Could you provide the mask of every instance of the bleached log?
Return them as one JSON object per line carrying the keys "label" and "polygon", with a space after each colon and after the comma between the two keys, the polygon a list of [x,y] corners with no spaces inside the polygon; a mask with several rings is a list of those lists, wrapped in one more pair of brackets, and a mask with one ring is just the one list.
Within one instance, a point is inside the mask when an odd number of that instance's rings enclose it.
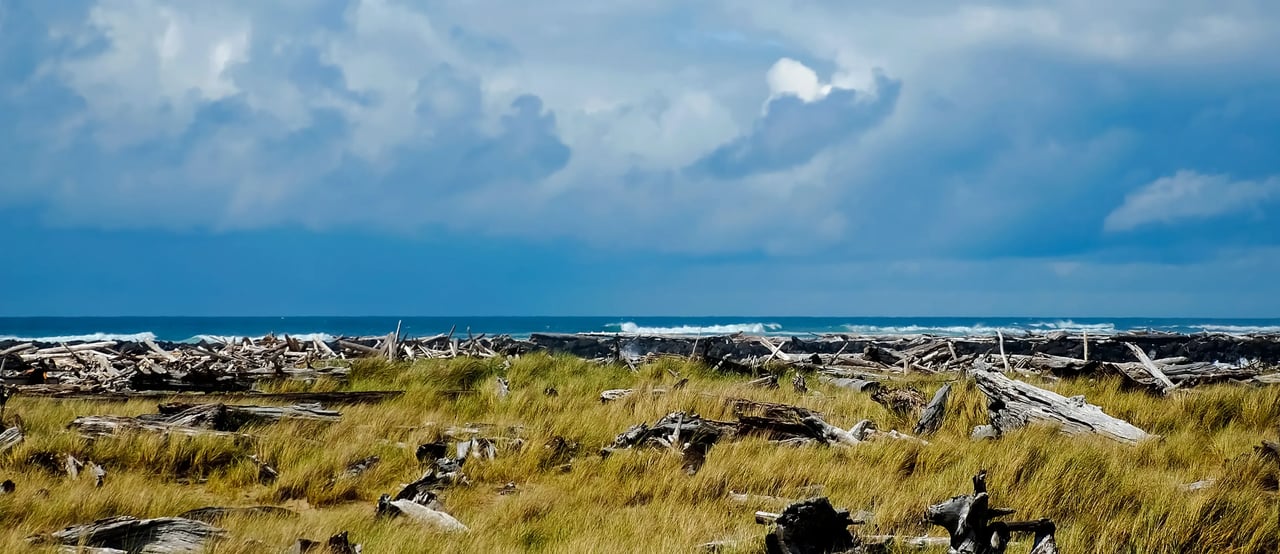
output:
{"label": "bleached log", "polygon": [[876,381],[856,378],[836,377],[825,375],[820,375],[818,381],[842,388],[846,388],[860,392],[870,392],[880,387],[880,383]]}
{"label": "bleached log", "polygon": [[829,424],[814,414],[803,419],[802,422],[808,427],[822,440],[829,443],[842,444],[851,446],[859,444],[863,441],[861,441],[849,432]]}
{"label": "bleached log", "polygon": [[618,400],[633,393],[634,389],[612,389],[601,392],[600,399],[602,403],[606,403]]}
{"label": "bleached log", "polygon": [[985,363],[975,362],[973,373],[978,387],[988,398],[992,426],[1001,433],[1035,422],[1055,424],[1066,434],[1094,433],[1128,445],[1156,437],[1125,421],[1106,414],[1100,407],[1087,403],[1081,398],[1068,398],[1024,382],[1011,379],[997,372],[989,371]]}
{"label": "bleached log", "polygon": [[0,454],[2,454],[20,443],[24,437],[22,431],[17,427],[12,427],[0,432]]}
{"label": "bleached log", "polygon": [[1126,342],[1125,344],[1141,362],[1142,366],[1162,387],[1162,394],[1165,394],[1177,387],[1148,356],[1142,349],[1132,343]]}
{"label": "bleached log", "polygon": [[467,532],[469,528],[451,515],[441,510],[436,510],[409,500],[391,500],[390,495],[384,494],[378,499],[377,512],[381,515],[392,517],[403,516],[432,528],[447,532]]}
{"label": "bleached log", "polygon": [[149,519],[139,519],[129,516],[120,516],[98,520],[89,524],[74,526],[52,533],[51,537],[59,544],[73,546],[82,545],[92,547],[117,549],[132,553],[145,554],[193,553],[204,552],[208,541],[226,536],[225,530],[199,521],[173,517]]}
{"label": "bleached log", "polygon": [[143,340],[145,345],[154,352],[160,355],[170,362],[174,362],[179,361],[177,357],[162,348],[149,338]]}

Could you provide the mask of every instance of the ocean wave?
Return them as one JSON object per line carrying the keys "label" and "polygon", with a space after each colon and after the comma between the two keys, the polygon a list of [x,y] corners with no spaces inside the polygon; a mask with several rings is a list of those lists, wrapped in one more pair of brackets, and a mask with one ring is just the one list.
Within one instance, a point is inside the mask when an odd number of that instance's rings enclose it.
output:
{"label": "ocean wave", "polygon": [[891,326],[863,325],[847,324],[842,327],[849,333],[865,335],[935,335],[958,336],[996,335],[998,331],[1005,334],[1015,334],[1024,333],[1028,329],[1017,327],[992,327],[980,325],[972,326],[923,326],[919,325]]}
{"label": "ocean wave", "polygon": [[[197,344],[201,342],[223,344],[242,341],[246,336],[238,336],[232,335],[228,336],[200,334],[178,342],[189,344]],[[313,332],[309,333],[277,333],[273,335],[279,339],[283,339],[286,335],[294,339],[305,342],[317,340],[324,342],[328,342],[336,339],[333,335],[321,332]],[[247,337],[256,342],[265,338],[265,334],[260,336]]]}
{"label": "ocean wave", "polygon": [[127,334],[109,333],[97,333],[73,335],[31,337],[11,336],[0,336],[0,340],[7,340],[27,342],[58,343],[115,341],[124,342],[136,342],[156,339],[156,334],[149,332],[143,332]]}
{"label": "ocean wave", "polygon": [[1206,324],[1204,325],[1195,325],[1190,327],[1212,333],[1239,334],[1259,334],[1280,333],[1280,326],[1263,326],[1231,325]]}
{"label": "ocean wave", "polygon": [[657,327],[641,326],[633,322],[624,322],[616,325],[621,333],[628,334],[651,335],[724,335],[738,333],[754,334],[761,335],[781,330],[781,325],[776,323],[752,323],[709,325],[702,326],[690,325],[685,325],[670,327]]}
{"label": "ocean wave", "polygon": [[1077,323],[1069,319],[1049,322],[1041,322],[1031,323],[1028,327],[1040,329],[1076,331],[1087,331],[1101,333],[1115,333],[1117,329],[1113,323],[1103,323],[1085,324]]}

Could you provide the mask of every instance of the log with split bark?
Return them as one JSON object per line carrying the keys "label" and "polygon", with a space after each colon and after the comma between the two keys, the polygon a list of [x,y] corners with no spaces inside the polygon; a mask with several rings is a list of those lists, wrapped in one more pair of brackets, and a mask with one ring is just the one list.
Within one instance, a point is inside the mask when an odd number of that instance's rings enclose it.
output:
{"label": "log with split bark", "polygon": [[227,536],[224,530],[204,522],[176,517],[141,519],[128,516],[120,516],[98,520],[92,523],[69,527],[45,536],[36,537],[37,542],[48,540],[60,545],[114,549],[130,553],[197,553],[205,551],[209,542]]}
{"label": "log with split bark", "polygon": [[1125,421],[1106,414],[1100,407],[1086,403],[1083,397],[1068,398],[1024,382],[1012,379],[993,371],[980,361],[975,363],[972,374],[979,389],[987,396],[990,425],[975,429],[975,436],[997,436],[1032,423],[1042,423],[1056,425],[1066,434],[1095,434],[1126,444],[1133,444],[1156,437]]}

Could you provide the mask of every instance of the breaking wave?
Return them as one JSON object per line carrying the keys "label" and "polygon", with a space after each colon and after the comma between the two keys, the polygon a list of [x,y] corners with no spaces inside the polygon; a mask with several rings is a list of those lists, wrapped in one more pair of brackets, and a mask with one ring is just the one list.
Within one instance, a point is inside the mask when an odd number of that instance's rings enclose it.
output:
{"label": "breaking wave", "polygon": [[911,335],[974,336],[994,335],[998,333],[1009,334],[1021,334],[1031,332],[1042,333],[1056,331],[1087,332],[1100,335],[1113,334],[1117,332],[1115,325],[1110,323],[1086,324],[1078,324],[1068,319],[1049,322],[1035,322],[1024,325],[1013,325],[991,326],[981,324],[969,325],[943,325],[939,326],[919,325],[889,326],[845,324],[843,327],[846,332],[866,335]]}
{"label": "breaking wave", "polygon": [[127,334],[105,333],[93,333],[72,335],[32,337],[10,336],[0,336],[0,340],[7,340],[27,342],[57,343],[119,341],[124,342],[136,342],[156,339],[156,334],[149,332]]}
{"label": "breaking wave", "polygon": [[[218,344],[223,344],[242,341],[246,336],[223,336],[202,334],[177,342],[192,344],[196,344],[202,342]],[[316,340],[327,342],[334,340],[334,336],[330,334],[321,332],[295,334],[291,333],[276,333],[275,336],[282,340],[286,335],[297,340],[305,342]],[[265,338],[265,335],[249,337],[252,340],[257,341]]]}
{"label": "breaking wave", "polygon": [[624,322],[616,325],[621,333],[628,334],[655,335],[722,335],[739,333],[763,335],[780,330],[782,325],[775,323],[754,323],[707,325],[703,326],[687,325],[667,327],[655,327],[641,326],[633,322]]}
{"label": "breaking wave", "polygon": [[1280,333],[1280,326],[1257,326],[1235,325],[1200,325],[1196,327],[1206,332],[1215,333],[1238,334],[1259,334]]}

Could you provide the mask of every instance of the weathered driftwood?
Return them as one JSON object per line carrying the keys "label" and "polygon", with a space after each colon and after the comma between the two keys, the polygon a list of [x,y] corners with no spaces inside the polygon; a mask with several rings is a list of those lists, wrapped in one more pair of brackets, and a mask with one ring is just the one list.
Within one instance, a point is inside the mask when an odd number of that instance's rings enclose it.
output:
{"label": "weathered driftwood", "polygon": [[1036,422],[1058,425],[1065,434],[1093,433],[1127,444],[1135,444],[1143,440],[1155,437],[1125,421],[1106,414],[1100,407],[1086,403],[1082,397],[1068,398],[1024,382],[1011,379],[999,373],[988,370],[984,363],[977,362],[972,373],[980,390],[988,397],[991,426],[997,436],[1005,432]]}
{"label": "weathered driftwood", "polygon": [[148,519],[138,519],[127,515],[98,520],[93,523],[65,528],[50,535],[55,542],[62,545],[119,549],[130,553],[147,554],[194,553],[203,552],[208,542],[226,535],[225,531],[201,521],[175,517]]}
{"label": "weathered driftwood", "polygon": [[17,427],[12,427],[0,432],[0,454],[2,454],[20,443],[24,437],[22,431]]}
{"label": "weathered driftwood", "polygon": [[207,428],[220,431],[236,431],[248,425],[275,423],[284,420],[299,420],[333,422],[338,421],[342,415],[338,412],[324,409],[318,404],[304,404],[284,406],[231,405],[218,403],[210,404],[197,404],[170,403],[158,405],[159,417],[141,416],[142,418],[174,425]]}
{"label": "weathered driftwood", "polygon": [[376,511],[378,515],[388,517],[397,517],[401,516],[437,530],[449,532],[465,532],[469,529],[454,517],[446,512],[423,505],[408,499],[392,500],[389,494],[382,494],[378,501]]}
{"label": "weathered driftwood", "polygon": [[1046,519],[1023,522],[1002,522],[993,520],[1012,514],[1015,510],[991,507],[986,484],[986,470],[973,477],[974,494],[955,496],[945,501],[929,506],[926,510],[926,520],[947,530],[950,536],[948,553],[953,554],[1003,554],[1008,547],[1012,532],[1035,532],[1035,538],[1031,552],[1035,554],[1057,554],[1054,537],[1055,527],[1051,521]]}
{"label": "weathered driftwood", "polygon": [[326,405],[377,403],[403,396],[404,390],[366,391],[324,391],[267,393],[251,391],[207,392],[181,392],[157,390],[143,391],[111,391],[99,386],[57,385],[26,385],[11,387],[15,395],[64,399],[89,400],[104,402],[124,402],[146,398],[165,399],[179,398],[208,401],[242,400],[299,403],[318,403]]}
{"label": "weathered driftwood", "polygon": [[937,391],[929,403],[925,408],[913,431],[918,435],[923,435],[930,434],[937,431],[941,426],[945,415],[946,405],[951,389],[951,384],[947,383]]}
{"label": "weathered driftwood", "polygon": [[1161,387],[1161,393],[1166,394],[1174,389],[1176,386],[1164,373],[1156,363],[1152,361],[1144,351],[1139,347],[1132,343],[1126,342],[1125,345],[1139,360],[1142,366]]}
{"label": "weathered driftwood", "polygon": [[[862,542],[847,528],[854,523],[847,510],[836,510],[824,496],[791,504],[770,521],[776,526],[765,538],[766,551],[770,554],[821,554],[845,552],[857,552]],[[757,522],[763,521],[757,514]]]}
{"label": "weathered driftwood", "polygon": [[871,392],[879,388],[881,385],[878,381],[865,379],[832,376],[828,375],[819,375],[819,381],[825,383],[838,387],[850,389],[860,392]]}
{"label": "weathered driftwood", "polygon": [[70,425],[87,437],[93,438],[116,434],[127,431],[143,431],[165,433],[175,433],[190,436],[207,434],[230,437],[247,425],[273,423],[285,420],[323,421],[330,422],[340,420],[340,413],[323,409],[314,404],[277,407],[264,406],[215,404],[202,404],[196,405],[172,403],[158,406],[159,413],[134,417],[112,416],[88,416],[76,418]]}
{"label": "weathered driftwood", "polygon": [[227,518],[238,517],[269,518],[296,518],[300,515],[295,511],[275,506],[220,507],[210,506],[190,510],[178,515],[177,517],[209,523],[217,523]]}
{"label": "weathered driftwood", "polygon": [[332,536],[324,543],[304,538],[299,539],[289,554],[361,554],[362,548],[360,544],[354,544],[350,541],[348,531],[343,531]]}

